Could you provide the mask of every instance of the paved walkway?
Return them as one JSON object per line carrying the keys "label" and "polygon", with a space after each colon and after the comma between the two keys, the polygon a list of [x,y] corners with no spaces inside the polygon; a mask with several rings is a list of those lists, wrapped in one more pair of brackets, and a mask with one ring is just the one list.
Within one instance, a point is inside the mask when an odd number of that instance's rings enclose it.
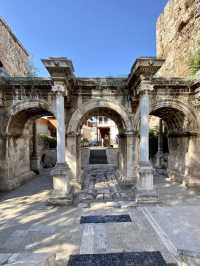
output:
{"label": "paved walkway", "polygon": [[[56,253],[57,257],[58,265],[67,265],[67,260],[71,254],[120,252],[139,251],[160,251],[166,262],[171,263],[177,262],[174,256],[166,247],[159,234],[155,229],[143,207],[137,208],[115,208],[111,207],[106,203],[93,203],[90,208],[84,209],[77,207],[51,207],[47,205],[47,200],[51,187],[51,178],[46,174],[33,180],[14,191],[1,197],[0,206],[0,253],[30,252],[41,253]],[[191,208],[192,204],[196,207],[200,201],[198,192],[191,190],[187,190],[177,184],[171,184],[163,179],[157,185],[161,195],[161,202],[160,207],[147,207],[147,209],[161,227],[175,243],[181,243],[182,239],[178,239],[182,233],[188,235],[188,230],[197,230],[189,235],[190,241],[183,241],[188,244],[193,240],[198,243],[199,234],[195,236],[195,232],[200,231],[199,219],[190,217],[190,211],[194,214],[195,208]],[[133,222],[80,225],[80,217],[90,215],[105,215],[107,214],[111,215],[122,214],[129,214]],[[182,220],[187,217],[191,226]],[[180,211],[184,204],[184,212]],[[175,233],[170,235],[170,230]],[[175,232],[178,227],[179,231]]]}

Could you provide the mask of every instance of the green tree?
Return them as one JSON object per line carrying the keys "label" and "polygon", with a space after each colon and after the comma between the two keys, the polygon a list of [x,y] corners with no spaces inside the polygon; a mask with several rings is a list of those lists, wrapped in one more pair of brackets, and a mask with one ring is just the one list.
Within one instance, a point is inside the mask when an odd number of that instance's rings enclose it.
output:
{"label": "green tree", "polygon": [[189,67],[192,75],[195,75],[200,69],[200,51],[198,51],[198,52],[191,56],[189,60]]}
{"label": "green tree", "polygon": [[35,67],[33,63],[33,59],[32,56],[30,56],[28,61],[27,62],[27,76],[30,77],[37,77],[38,75],[38,71],[36,67]]}

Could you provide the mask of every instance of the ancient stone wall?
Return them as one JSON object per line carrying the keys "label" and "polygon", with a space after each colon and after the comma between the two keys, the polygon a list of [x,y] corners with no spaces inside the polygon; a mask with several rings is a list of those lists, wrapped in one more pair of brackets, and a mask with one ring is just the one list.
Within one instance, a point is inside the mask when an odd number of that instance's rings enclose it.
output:
{"label": "ancient stone wall", "polygon": [[28,64],[28,58],[29,56],[27,52],[22,45],[18,40],[9,27],[5,21],[1,18],[0,19],[0,67],[4,67],[7,72],[12,76],[25,76],[27,73],[29,69]]}
{"label": "ancient stone wall", "polygon": [[157,24],[157,55],[158,57],[166,59],[166,61],[163,66],[159,71],[158,75],[166,77],[186,77],[190,75],[190,71],[188,67],[188,62],[190,57],[198,51],[200,50],[200,0],[170,0],[166,6],[163,12],[158,19]]}

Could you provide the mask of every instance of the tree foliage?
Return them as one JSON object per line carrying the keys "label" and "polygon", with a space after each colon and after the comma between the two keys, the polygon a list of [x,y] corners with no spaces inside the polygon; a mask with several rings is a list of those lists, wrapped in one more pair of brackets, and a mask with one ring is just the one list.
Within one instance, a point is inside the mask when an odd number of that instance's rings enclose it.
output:
{"label": "tree foliage", "polygon": [[42,141],[43,141],[45,146],[48,148],[52,149],[56,148],[57,144],[57,139],[53,137],[43,134],[40,134],[40,137]]}
{"label": "tree foliage", "polygon": [[200,72],[200,51],[198,52],[192,56],[190,57],[189,62],[189,67],[192,75],[195,75],[199,70]]}
{"label": "tree foliage", "polygon": [[37,77],[38,76],[37,72],[38,72],[36,67],[34,66],[32,57],[31,56],[27,62],[27,76],[30,77]]}

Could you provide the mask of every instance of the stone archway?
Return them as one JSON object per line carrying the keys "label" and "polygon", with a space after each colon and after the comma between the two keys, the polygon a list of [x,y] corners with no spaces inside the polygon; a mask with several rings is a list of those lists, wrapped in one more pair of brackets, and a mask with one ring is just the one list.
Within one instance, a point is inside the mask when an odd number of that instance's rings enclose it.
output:
{"label": "stone archway", "polygon": [[[167,99],[165,100],[156,102],[150,106],[150,110],[149,115],[157,116],[164,121],[167,127],[168,135],[168,145],[169,149],[168,162],[168,175],[171,179],[175,180],[189,184],[193,182],[200,182],[198,179],[197,174],[200,169],[199,165],[200,151],[199,147],[200,141],[198,132],[200,127],[199,119],[196,114],[192,107],[178,100]],[[140,121],[139,116],[139,110],[138,110],[135,117],[134,122],[134,127],[136,131],[139,126]]]}
{"label": "stone archway", "polygon": [[118,114],[121,118],[123,122],[123,125],[124,127],[127,131],[132,130],[132,123],[131,119],[128,114],[128,111],[121,105],[118,102],[105,100],[92,100],[90,101],[85,103],[78,107],[78,108],[72,115],[69,123],[67,128],[67,132],[68,134],[72,132],[77,132],[79,124],[82,118],[88,113],[92,110],[96,109],[97,108],[104,108],[112,110]]}
{"label": "stone archway", "polygon": [[12,106],[7,114],[7,118],[4,123],[5,127],[4,133],[5,131],[7,135],[12,134],[19,135],[22,133],[24,126],[28,119],[29,119],[34,116],[38,116],[38,117],[46,115],[52,115],[56,117],[54,109],[50,106],[44,101],[27,101],[29,102],[23,101],[25,102],[19,102]]}
{"label": "stone archway", "polygon": [[[91,100],[81,105],[72,115],[67,127],[67,149],[66,156],[67,156],[66,160],[70,167],[72,174],[73,178],[80,180],[81,169],[80,164],[79,143],[79,139],[81,126],[84,120],[85,119],[96,112],[100,112],[114,121],[118,127],[121,143],[120,147],[122,159],[118,161],[122,162],[121,168],[123,168],[122,172],[125,177],[127,174],[127,154],[130,153],[127,148],[128,142],[127,132],[132,132],[132,122],[131,117],[126,109],[117,102],[113,101],[103,100]],[[128,137],[131,138],[132,135]]]}
{"label": "stone archway", "polygon": [[[150,114],[151,114],[155,113],[162,109],[169,110],[171,107],[171,110],[176,110],[183,114],[184,117],[188,119],[186,120],[185,121],[185,127],[186,125],[186,121],[191,122],[190,127],[191,129],[196,131],[197,130],[200,128],[200,121],[198,117],[196,115],[194,109],[190,106],[180,101],[176,100],[168,99],[170,100],[165,100],[157,102],[154,104],[150,106]],[[140,122],[139,113],[139,109],[138,107],[136,114],[135,113],[133,124],[133,128],[136,130],[138,130],[139,126],[139,120]]]}
{"label": "stone archway", "polygon": [[30,101],[28,102],[24,101],[20,101],[11,107],[8,111],[5,117],[3,125],[4,127],[4,134],[5,150],[4,159],[6,163],[4,164],[4,168],[0,169],[0,186],[2,190],[9,190],[13,189],[18,186],[22,183],[29,178],[33,176],[34,166],[33,158],[30,157],[30,148],[31,142],[35,136],[34,135],[34,121],[39,118],[43,116],[54,116],[55,118],[54,112],[50,106],[46,102],[42,101]]}

